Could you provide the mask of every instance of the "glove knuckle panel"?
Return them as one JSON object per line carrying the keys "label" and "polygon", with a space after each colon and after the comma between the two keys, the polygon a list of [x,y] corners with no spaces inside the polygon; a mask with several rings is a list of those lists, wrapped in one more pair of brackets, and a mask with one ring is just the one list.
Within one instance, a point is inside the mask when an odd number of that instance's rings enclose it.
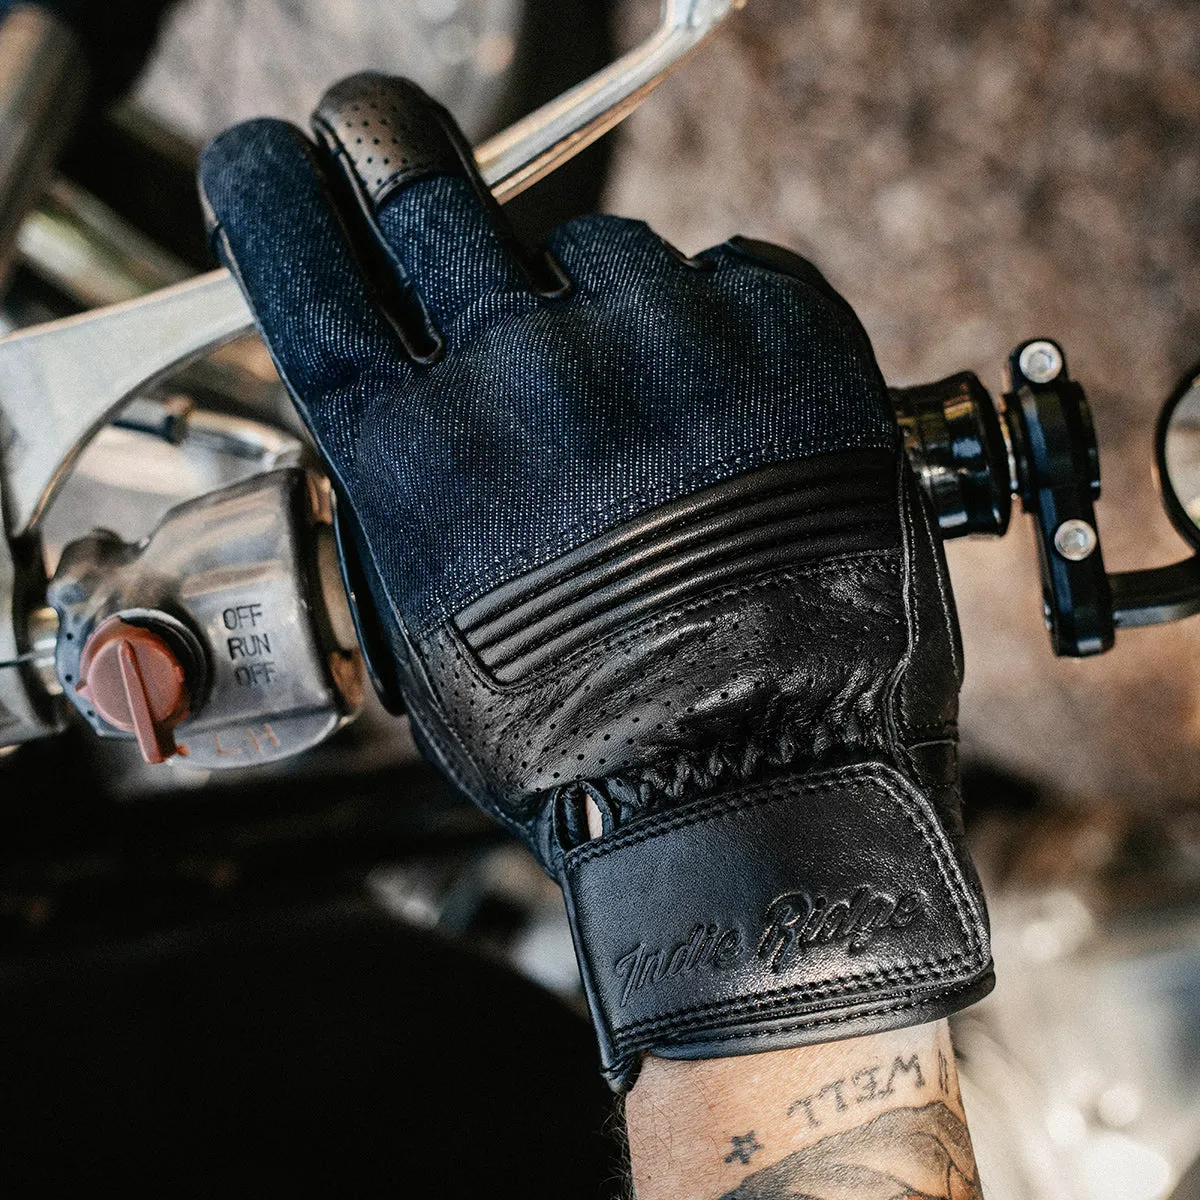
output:
{"label": "glove knuckle panel", "polygon": [[[895,430],[874,378],[842,326],[821,310],[791,308],[758,321],[737,296],[710,290],[704,281],[696,287],[708,307],[700,320],[691,298],[664,287],[662,302],[638,303],[621,293],[600,305],[546,306],[532,297],[480,310],[481,332],[461,354],[413,378],[401,407],[412,404],[408,429],[397,428],[378,453],[395,461],[411,511],[412,537],[390,547],[401,607],[419,631],[498,586],[664,503],[754,468],[835,451],[894,450]],[[690,336],[696,328],[722,331],[711,337]],[[676,263],[669,270],[694,276]]]}

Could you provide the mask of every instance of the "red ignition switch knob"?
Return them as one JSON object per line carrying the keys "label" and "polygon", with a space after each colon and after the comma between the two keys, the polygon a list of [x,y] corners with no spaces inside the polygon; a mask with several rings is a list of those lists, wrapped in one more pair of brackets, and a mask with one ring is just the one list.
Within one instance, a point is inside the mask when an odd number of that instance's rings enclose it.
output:
{"label": "red ignition switch knob", "polygon": [[135,734],[142,756],[148,764],[160,763],[179,752],[172,733],[176,725],[189,715],[190,699],[183,667],[169,643],[150,628],[112,616],[99,624],[85,643],[80,662],[80,679],[76,689],[104,720],[115,727]]}

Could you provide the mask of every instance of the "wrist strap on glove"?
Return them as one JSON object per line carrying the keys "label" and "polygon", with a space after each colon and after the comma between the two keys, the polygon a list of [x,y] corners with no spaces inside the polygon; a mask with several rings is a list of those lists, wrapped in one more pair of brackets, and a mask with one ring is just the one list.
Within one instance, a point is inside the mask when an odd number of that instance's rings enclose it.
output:
{"label": "wrist strap on glove", "polygon": [[673,1058],[718,1057],[839,1039],[937,1019],[984,996],[994,984],[984,912],[928,802],[890,767],[868,764],[765,783],[697,801],[574,849],[564,861],[563,884],[584,982],[601,1046],[603,1071],[613,1088],[627,1087],[642,1051]]}

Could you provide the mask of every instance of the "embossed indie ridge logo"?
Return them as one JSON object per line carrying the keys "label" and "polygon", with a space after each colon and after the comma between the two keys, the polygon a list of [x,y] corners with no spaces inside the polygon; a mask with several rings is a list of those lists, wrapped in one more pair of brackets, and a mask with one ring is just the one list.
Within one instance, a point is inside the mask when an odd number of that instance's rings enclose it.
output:
{"label": "embossed indie ridge logo", "polygon": [[[810,946],[844,941],[851,952],[864,951],[882,930],[904,930],[925,914],[926,900],[918,890],[895,896],[864,886],[857,889],[850,898],[833,900],[803,891],[784,893],[767,907],[755,955],[768,961],[772,972],[779,973],[790,967]],[[622,984],[620,1003],[623,1007],[633,994],[669,978],[707,971],[719,971],[743,957],[749,948],[740,928],[698,923],[687,938],[668,948],[652,948],[641,942],[615,961],[614,972]]]}

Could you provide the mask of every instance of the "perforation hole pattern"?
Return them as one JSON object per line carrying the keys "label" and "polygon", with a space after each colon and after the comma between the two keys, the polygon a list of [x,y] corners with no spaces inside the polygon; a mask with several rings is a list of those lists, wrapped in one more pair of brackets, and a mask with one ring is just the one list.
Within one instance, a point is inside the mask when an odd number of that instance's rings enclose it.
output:
{"label": "perforation hole pattern", "polygon": [[319,130],[340,146],[372,203],[379,205],[392,190],[415,177],[430,173],[461,173],[461,163],[436,119],[429,119],[426,96],[406,81],[359,75],[340,83],[327,94],[314,117]]}
{"label": "perforation hole pattern", "polygon": [[[626,657],[627,640],[612,639],[563,665],[544,686],[497,688],[449,632],[433,634],[427,653],[440,675],[439,693],[464,741],[489,760],[486,770],[511,796],[528,798],[580,780],[643,780],[649,773],[686,788],[700,776],[754,771],[755,764],[779,760],[784,740],[805,755],[880,747],[886,686],[907,644],[903,610],[896,583],[897,560],[845,564],[842,572],[760,581],[706,603],[693,604],[675,620],[632,642],[637,652]],[[846,604],[847,576],[854,577],[858,601]],[[863,644],[864,623],[870,627],[869,654]]]}

